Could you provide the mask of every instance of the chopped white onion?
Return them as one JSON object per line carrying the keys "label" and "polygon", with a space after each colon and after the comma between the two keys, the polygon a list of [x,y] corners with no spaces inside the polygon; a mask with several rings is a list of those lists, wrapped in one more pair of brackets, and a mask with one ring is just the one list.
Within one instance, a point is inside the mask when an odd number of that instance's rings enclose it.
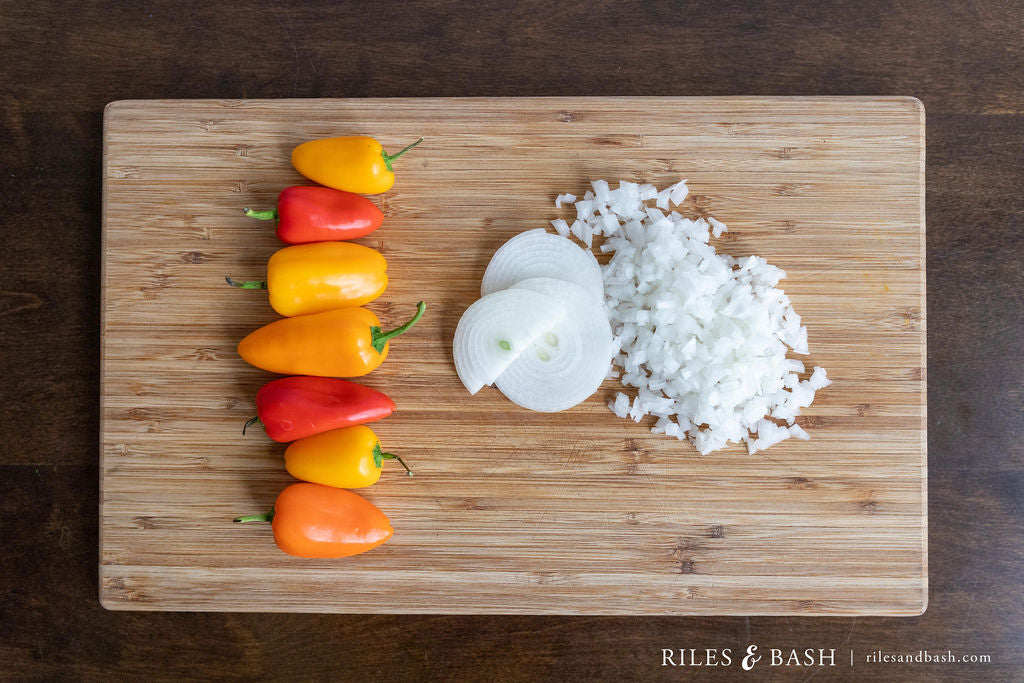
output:
{"label": "chopped white onion", "polygon": [[726,224],[723,223],[714,218],[709,216],[707,219],[708,223],[713,227],[712,234],[715,238],[719,238],[721,234],[728,231]]}
{"label": "chopped white onion", "polygon": [[566,193],[568,194],[561,194],[556,197],[555,204],[555,208],[562,208],[563,202],[572,203],[576,201],[576,196],[572,194]]}
{"label": "chopped white onion", "polygon": [[563,219],[557,219],[551,221],[552,226],[554,227],[556,231],[561,237],[568,238],[570,234],[569,224]]}
{"label": "chopped white onion", "polygon": [[793,424],[788,427],[788,430],[792,436],[802,440],[809,440],[810,438],[809,434],[799,425]]}
{"label": "chopped white onion", "polygon": [[[726,224],[711,217],[688,220],[668,207],[682,203],[688,192],[685,180],[662,190],[622,180],[614,191],[605,180],[596,180],[582,202],[575,202],[576,220],[569,232],[588,245],[595,234],[606,238],[599,251],[614,255],[602,269],[605,298],[613,333],[614,363],[622,370],[621,383],[637,390],[634,399],[620,392],[608,406],[616,415],[639,422],[646,414],[658,417],[651,431],[690,440],[703,455],[734,442],[744,442],[752,454],[792,437],[809,439],[807,432],[793,422],[803,408],[811,405],[816,391],[830,384],[824,369],[816,367],[808,380],[798,378],[806,370],[802,362],[786,358],[787,347],[795,353],[809,354],[807,331],[783,290],[776,286],[786,273],[757,256],[738,259],[716,252],[708,240],[727,231]],[[645,204],[653,199],[657,208]]]}
{"label": "chopped white onion", "polygon": [[827,379],[825,368],[815,367],[813,372],[807,381],[811,389],[818,390],[830,385],[831,381]]}
{"label": "chopped white onion", "polygon": [[603,301],[604,291],[601,269],[592,252],[581,248],[570,240],[539,228],[516,235],[497,250],[487,267],[481,283],[481,292],[483,296],[506,289],[516,282],[535,277],[551,277],[570,281],[586,289],[598,302]]}

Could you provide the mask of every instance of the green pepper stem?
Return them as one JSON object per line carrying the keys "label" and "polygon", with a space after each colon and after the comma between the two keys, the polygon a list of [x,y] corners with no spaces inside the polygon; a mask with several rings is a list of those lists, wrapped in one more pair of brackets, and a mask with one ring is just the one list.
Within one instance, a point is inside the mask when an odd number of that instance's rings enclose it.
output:
{"label": "green pepper stem", "polygon": [[383,353],[383,349],[390,339],[400,335],[405,332],[418,322],[423,315],[426,307],[425,303],[421,301],[417,305],[417,312],[410,320],[401,326],[387,332],[383,332],[380,327],[375,326],[371,326],[371,344],[378,353]]}
{"label": "green pepper stem", "polygon": [[272,510],[268,512],[238,517],[233,520],[235,523],[256,522],[271,522],[276,511]]}
{"label": "green pepper stem", "polygon": [[228,284],[239,289],[247,289],[251,290],[258,289],[267,289],[267,281],[235,281],[230,276],[226,276],[225,279]]}
{"label": "green pepper stem", "polygon": [[383,149],[381,153],[388,171],[393,171],[392,166],[392,162],[423,141],[422,136],[418,140],[393,155],[389,155]]}
{"label": "green pepper stem", "polygon": [[247,429],[255,423],[259,423],[261,427],[265,430],[265,426],[262,422],[258,416],[254,416],[244,424],[242,434],[245,435]]}
{"label": "green pepper stem", "polygon": [[278,217],[278,213],[277,209],[260,210],[256,210],[248,208],[244,208],[243,211],[246,216],[252,218],[263,220],[276,220]]}
{"label": "green pepper stem", "polygon": [[382,459],[394,459],[401,463],[406,470],[409,477],[414,476],[413,473],[406,463],[397,455],[392,453],[382,452],[381,455]]}

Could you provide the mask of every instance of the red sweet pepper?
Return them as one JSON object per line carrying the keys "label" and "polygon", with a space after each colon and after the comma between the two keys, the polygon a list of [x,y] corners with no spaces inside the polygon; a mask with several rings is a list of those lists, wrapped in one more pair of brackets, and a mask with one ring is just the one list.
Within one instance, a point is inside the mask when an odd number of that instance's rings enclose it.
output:
{"label": "red sweet pepper", "polygon": [[246,216],[266,220],[277,219],[277,236],[283,243],[296,244],[326,241],[348,240],[364,236],[376,230],[383,222],[383,213],[372,201],[360,195],[326,187],[312,186],[293,186],[283,189],[279,195],[276,209],[262,210],[244,209]]}
{"label": "red sweet pepper", "polygon": [[382,392],[342,379],[307,376],[291,376],[272,381],[263,386],[256,395],[257,416],[246,423],[246,428],[257,421],[261,422],[268,436],[278,442],[290,442],[329,430],[375,421],[388,416],[395,410],[395,403]]}

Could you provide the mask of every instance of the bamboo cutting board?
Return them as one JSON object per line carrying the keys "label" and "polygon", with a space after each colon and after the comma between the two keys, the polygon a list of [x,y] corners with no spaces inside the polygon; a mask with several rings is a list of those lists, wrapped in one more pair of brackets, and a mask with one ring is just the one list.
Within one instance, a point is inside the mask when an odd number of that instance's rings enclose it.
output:
{"label": "bamboo cutting board", "polygon": [[[110,609],[472,613],[914,615],[927,603],[923,119],[921,103],[911,98],[530,98],[476,99],[205,101],[127,101],[110,104],[105,114],[100,599]],[[714,246],[737,257],[757,253],[789,273],[782,285],[811,331],[807,366],[823,365],[833,382],[799,420],[813,440],[790,440],[751,457],[739,446],[702,457],[689,445],[614,416],[604,405],[620,387],[611,379],[587,402],[563,414],[537,414],[518,409],[490,387],[471,398],[458,381],[449,353],[458,317],[476,297],[488,257],[509,237],[563,215],[552,204],[557,192],[581,194],[598,178],[668,184],[687,177],[691,193],[682,206],[684,216],[714,215],[730,228]],[[426,141],[397,163],[398,183],[377,200],[387,216],[383,228],[361,241],[382,251],[389,261],[390,289],[370,306],[388,327],[407,318],[421,298],[429,304],[424,321],[395,342],[385,364],[361,382],[388,392],[400,409],[373,427],[385,447],[407,458],[417,475],[409,479],[390,463],[378,485],[360,492],[388,514],[397,532],[391,541],[367,554],[342,560],[300,560],[277,551],[268,525],[234,525],[233,516],[268,510],[290,478],[282,466],[283,447],[258,432],[240,436],[256,390],[272,377],[240,361],[234,346],[246,333],[276,318],[263,293],[230,289],[223,276],[258,279],[278,245],[271,225],[243,217],[241,207],[272,207],[278,190],[305,181],[289,166],[290,149],[306,139],[347,134],[373,134],[392,152],[421,135]]]}

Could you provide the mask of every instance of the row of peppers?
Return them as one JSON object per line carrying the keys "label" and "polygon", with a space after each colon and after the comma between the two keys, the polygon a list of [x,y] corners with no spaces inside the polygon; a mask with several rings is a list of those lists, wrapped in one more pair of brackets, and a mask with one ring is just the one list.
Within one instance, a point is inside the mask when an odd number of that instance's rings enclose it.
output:
{"label": "row of peppers", "polygon": [[361,306],[377,298],[387,288],[386,261],[378,251],[346,240],[365,236],[380,227],[384,214],[364,195],[384,192],[395,183],[391,162],[419,143],[422,139],[389,156],[378,142],[366,136],[318,139],[298,146],[292,153],[292,165],[305,176],[323,186],[290,186],[279,194],[276,208],[263,211],[244,209],[248,217],[277,221],[277,236],[288,246],[276,252],[268,262],[265,281],[226,281],[239,289],[268,289],[270,305],[282,318],[249,334],[237,345],[240,356],[255,367],[287,376],[267,383],[256,394],[257,415],[242,430],[260,422],[270,439],[289,444],[284,455],[286,470],[301,482],[284,488],[270,512],[236,518],[234,522],[271,522],[276,545],[284,552],[301,557],[334,558],[362,553],[387,541],[394,533],[388,518],[371,502],[347,489],[370,486],[379,480],[384,460],[395,459],[413,474],[399,456],[384,452],[376,435],[365,423],[382,419],[395,411],[395,403],[382,392],[344,379],[365,376],[387,359],[390,340],[412,327],[426,311],[422,301],[409,322],[385,332],[377,316]]}

